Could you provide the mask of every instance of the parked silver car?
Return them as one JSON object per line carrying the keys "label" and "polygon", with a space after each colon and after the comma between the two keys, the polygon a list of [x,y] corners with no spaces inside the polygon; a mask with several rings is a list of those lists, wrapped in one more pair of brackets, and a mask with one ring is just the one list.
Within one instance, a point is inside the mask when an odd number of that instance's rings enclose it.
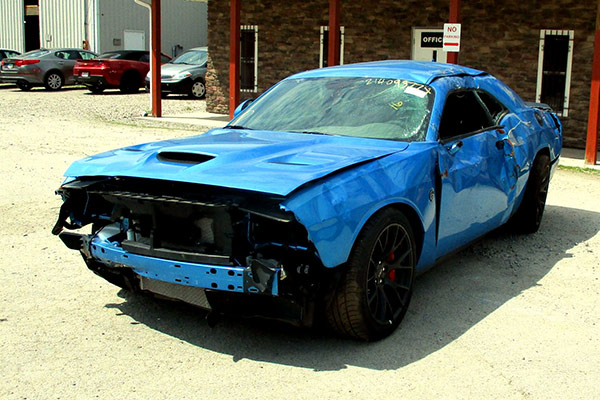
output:
{"label": "parked silver car", "polygon": [[49,90],[58,90],[64,85],[74,83],[73,70],[76,60],[81,59],[91,59],[97,57],[95,53],[81,49],[40,49],[31,51],[19,56],[8,58],[2,61],[0,73],[0,80],[4,82],[14,83],[22,90],[28,91],[34,86],[44,86]]}
{"label": "parked silver car", "polygon": [[[206,93],[205,82],[205,77],[207,69],[207,62],[208,54],[207,47],[197,47],[186,51],[170,62],[161,66],[161,91],[164,96],[171,94],[186,94],[193,98],[204,98]],[[148,91],[150,84],[150,72],[145,79],[146,88]]]}

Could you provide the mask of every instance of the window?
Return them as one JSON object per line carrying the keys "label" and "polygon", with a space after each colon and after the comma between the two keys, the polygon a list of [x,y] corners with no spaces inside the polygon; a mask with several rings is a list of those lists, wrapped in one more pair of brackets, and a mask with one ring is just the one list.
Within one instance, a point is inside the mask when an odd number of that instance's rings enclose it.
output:
{"label": "window", "polygon": [[[320,53],[319,68],[328,67],[328,51],[329,47],[328,43],[329,37],[329,26],[320,26]],[[342,25],[340,28],[340,65],[344,65],[343,53],[344,55],[344,28]]]}
{"label": "window", "polygon": [[484,130],[493,126],[493,124],[487,111],[473,91],[458,91],[450,94],[446,100],[439,130],[439,139],[445,140]]}
{"label": "window", "polygon": [[240,38],[241,44],[240,54],[241,58],[240,67],[241,68],[240,75],[241,80],[240,85],[240,90],[243,92],[257,92],[258,90],[257,76],[258,70],[258,26],[241,26]]}
{"label": "window", "polygon": [[536,98],[536,102],[545,103],[552,107],[557,114],[564,117],[568,116],[570,83],[571,77],[572,55],[574,31],[570,30],[541,30],[540,36]]}
{"label": "window", "polygon": [[80,56],[81,54],[82,59],[87,60],[89,60],[94,58],[97,56],[93,53],[84,51],[80,51]]}
{"label": "window", "polygon": [[478,91],[477,93],[479,97],[487,108],[490,115],[494,124],[498,125],[503,116],[507,113],[506,107],[500,103],[497,99],[488,93],[482,91]]}

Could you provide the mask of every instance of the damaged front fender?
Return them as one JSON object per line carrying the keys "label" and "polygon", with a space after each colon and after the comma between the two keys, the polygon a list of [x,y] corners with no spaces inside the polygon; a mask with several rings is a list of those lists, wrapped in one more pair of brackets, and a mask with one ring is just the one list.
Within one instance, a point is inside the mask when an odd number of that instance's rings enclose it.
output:
{"label": "damaged front fender", "polygon": [[[314,245],[324,266],[331,268],[346,262],[357,236],[368,219],[379,210],[387,206],[398,205],[410,207],[417,217],[419,226],[412,227],[424,235],[434,235],[435,206],[434,189],[435,144],[423,143],[413,143],[402,153],[390,155],[329,177],[325,182],[318,181],[294,193],[281,204],[284,209],[293,212],[299,222],[303,224],[308,231],[309,239]],[[429,261],[427,256],[420,259],[425,266]]]}

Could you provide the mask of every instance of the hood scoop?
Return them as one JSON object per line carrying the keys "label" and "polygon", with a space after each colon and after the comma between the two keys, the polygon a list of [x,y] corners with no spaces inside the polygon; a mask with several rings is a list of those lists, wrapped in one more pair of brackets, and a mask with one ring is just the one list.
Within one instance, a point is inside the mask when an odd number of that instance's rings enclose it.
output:
{"label": "hood scoop", "polygon": [[170,152],[166,151],[164,152],[160,152],[157,156],[158,160],[165,162],[177,163],[194,165],[203,163],[211,160],[215,158],[215,155],[210,155],[198,153],[180,152]]}

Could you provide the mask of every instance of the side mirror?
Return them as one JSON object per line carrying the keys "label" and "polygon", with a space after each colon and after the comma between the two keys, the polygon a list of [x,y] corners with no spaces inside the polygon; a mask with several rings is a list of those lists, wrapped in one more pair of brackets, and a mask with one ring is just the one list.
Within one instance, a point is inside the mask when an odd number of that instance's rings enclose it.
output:
{"label": "side mirror", "polygon": [[235,118],[241,114],[254,100],[255,99],[247,99],[237,106],[235,110],[234,111],[233,118]]}

